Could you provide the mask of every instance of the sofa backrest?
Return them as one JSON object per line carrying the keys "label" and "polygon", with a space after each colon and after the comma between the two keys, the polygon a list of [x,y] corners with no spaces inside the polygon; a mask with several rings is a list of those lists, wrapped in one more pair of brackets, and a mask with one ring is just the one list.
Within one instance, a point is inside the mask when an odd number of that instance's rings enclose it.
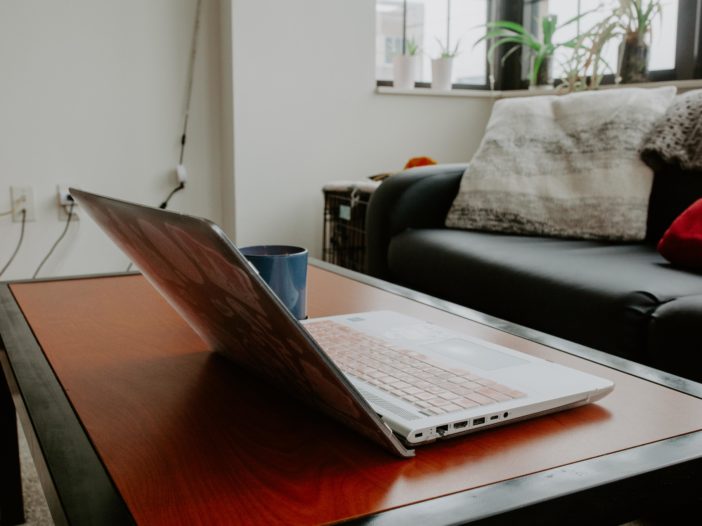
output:
{"label": "sofa backrest", "polygon": [[[655,172],[653,184],[650,196],[647,223],[646,242],[656,244],[674,220],[693,203],[702,197],[702,171],[684,170],[677,166],[663,164],[662,158],[655,156],[649,161],[656,161],[653,165]],[[682,93],[691,90],[679,90],[673,104],[680,102]],[[673,119],[679,118],[673,115]],[[670,116],[665,120],[670,120]]]}
{"label": "sofa backrest", "polygon": [[656,244],[673,221],[686,209],[698,199],[702,198],[702,172],[694,171],[684,171],[679,168],[669,167],[655,173],[649,204],[648,212],[646,242]]}

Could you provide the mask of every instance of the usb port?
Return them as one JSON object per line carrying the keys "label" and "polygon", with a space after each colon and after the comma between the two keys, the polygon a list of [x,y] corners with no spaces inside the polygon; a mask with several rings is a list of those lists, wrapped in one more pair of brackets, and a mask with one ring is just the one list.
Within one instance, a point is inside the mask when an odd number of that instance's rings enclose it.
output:
{"label": "usb port", "polygon": [[490,420],[496,420],[500,417],[498,415],[494,415],[490,417]]}
{"label": "usb port", "polygon": [[463,422],[458,422],[453,424],[453,428],[456,429],[464,428],[468,425],[468,421],[461,421]]}
{"label": "usb port", "polygon": [[473,422],[472,422],[474,426],[479,425],[481,425],[485,423],[485,417],[479,417],[481,418],[477,418],[473,419]]}

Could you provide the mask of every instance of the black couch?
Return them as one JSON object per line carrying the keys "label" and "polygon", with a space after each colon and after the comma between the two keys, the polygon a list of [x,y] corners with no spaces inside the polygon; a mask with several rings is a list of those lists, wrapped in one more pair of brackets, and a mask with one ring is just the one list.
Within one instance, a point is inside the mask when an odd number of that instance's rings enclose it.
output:
{"label": "black couch", "polygon": [[649,209],[646,242],[624,244],[500,234],[450,229],[444,226],[445,217],[458,190],[465,163],[417,168],[389,177],[373,194],[367,213],[367,265],[370,274],[488,314],[698,381],[702,381],[702,274],[674,267],[658,254],[655,244],[673,220],[694,201],[702,196],[702,174],[669,169],[655,174]]}

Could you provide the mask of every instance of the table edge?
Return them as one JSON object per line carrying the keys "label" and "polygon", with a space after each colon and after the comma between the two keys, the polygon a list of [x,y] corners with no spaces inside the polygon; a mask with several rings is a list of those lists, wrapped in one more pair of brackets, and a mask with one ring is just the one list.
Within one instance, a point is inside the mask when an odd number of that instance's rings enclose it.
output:
{"label": "table edge", "polygon": [[7,283],[0,283],[0,355],[1,369],[10,388],[18,415],[29,444],[32,454],[53,519],[56,524],[84,524],[127,525],[136,523],[89,438],[72,405],[51,367],[16,301]]}

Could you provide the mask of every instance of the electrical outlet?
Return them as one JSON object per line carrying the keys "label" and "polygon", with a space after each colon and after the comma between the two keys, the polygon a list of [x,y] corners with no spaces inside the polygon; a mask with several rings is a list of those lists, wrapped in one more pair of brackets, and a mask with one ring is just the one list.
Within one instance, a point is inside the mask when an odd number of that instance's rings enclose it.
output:
{"label": "electrical outlet", "polygon": [[25,209],[25,221],[35,221],[35,207],[33,193],[33,188],[30,186],[10,186],[12,217],[14,222],[22,222],[22,210]]}
{"label": "electrical outlet", "polygon": [[68,185],[57,185],[57,199],[59,208],[58,217],[60,221],[64,221],[68,220],[69,215],[68,213],[72,205],[73,209],[71,216],[72,221],[80,219],[77,212],[78,203],[70,196],[69,187]]}

